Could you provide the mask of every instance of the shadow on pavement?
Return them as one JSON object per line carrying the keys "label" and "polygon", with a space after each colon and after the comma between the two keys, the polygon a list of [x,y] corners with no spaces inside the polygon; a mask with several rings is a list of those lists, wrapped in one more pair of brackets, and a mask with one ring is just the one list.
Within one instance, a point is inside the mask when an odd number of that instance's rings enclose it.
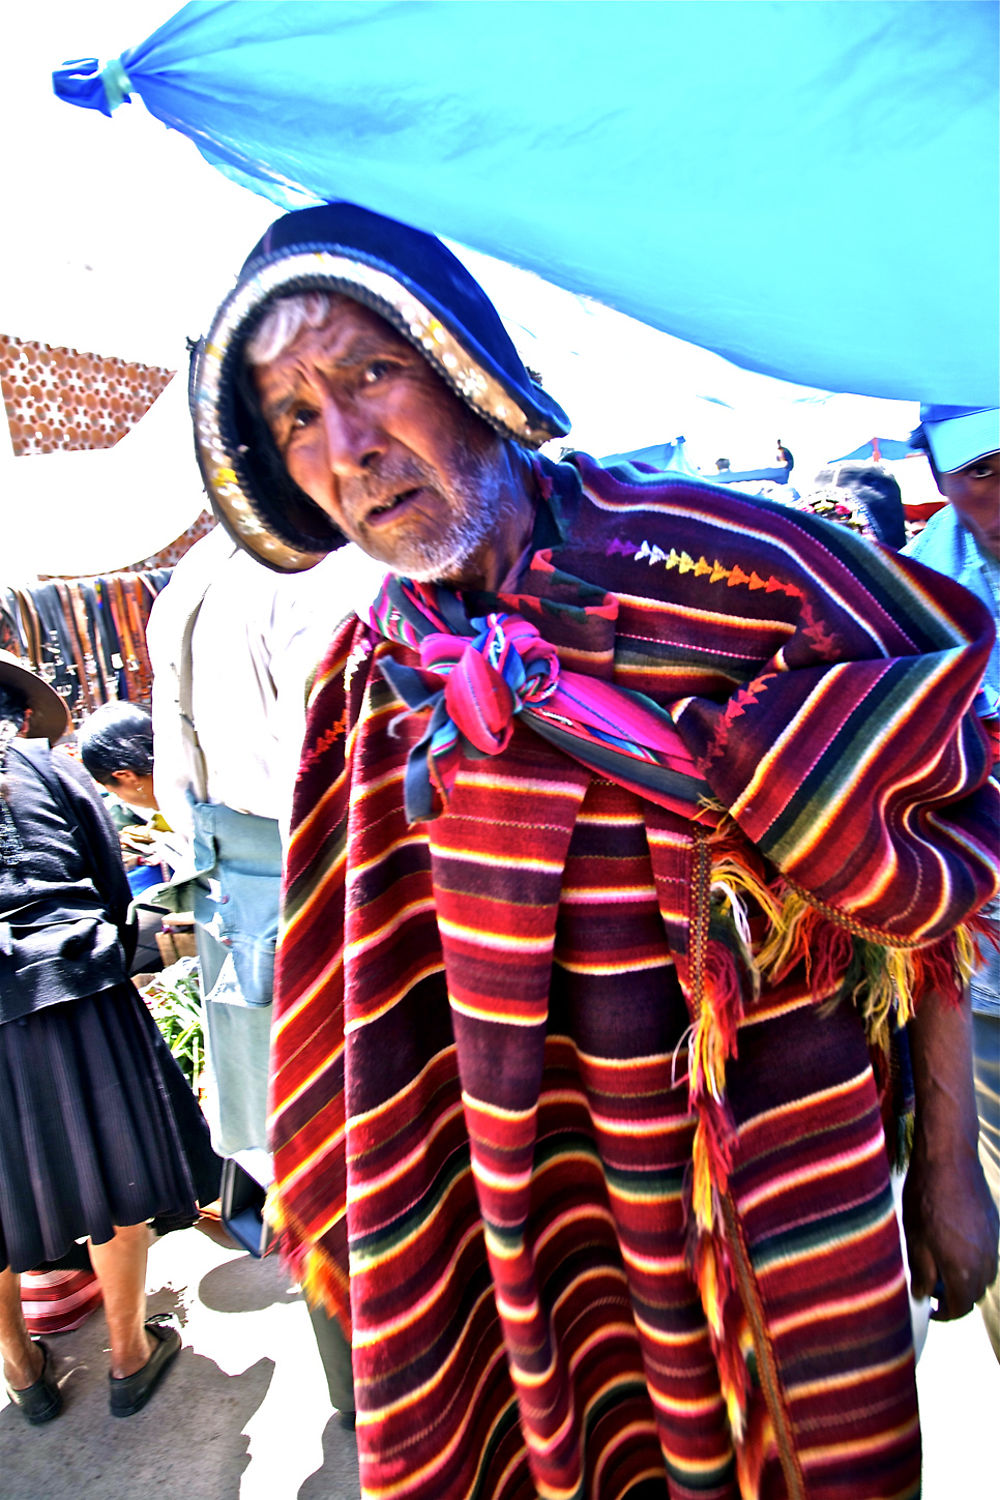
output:
{"label": "shadow on pavement", "polygon": [[265,1398],[275,1366],[265,1357],[239,1375],[227,1375],[214,1361],[185,1348],[144,1410],[125,1420],[113,1418],[107,1409],[107,1364],[102,1350],[96,1359],[61,1352],[70,1334],[50,1339],[65,1405],[60,1417],[43,1427],[31,1427],[12,1405],[0,1410],[0,1448],[2,1452],[2,1490],[7,1500],[37,1500],[41,1497],[86,1496],[88,1500],[125,1500],[131,1496],[158,1495],[163,1500],[202,1496],[218,1500],[238,1500],[241,1477],[249,1461],[249,1443],[243,1429]]}
{"label": "shadow on pavement", "polygon": [[353,1434],[343,1428],[336,1413],[327,1423],[323,1433],[323,1465],[300,1485],[296,1500],[360,1500],[360,1486],[356,1445]]}
{"label": "shadow on pavement", "polygon": [[299,1293],[285,1282],[278,1281],[267,1261],[262,1262],[248,1255],[243,1255],[215,1267],[202,1277],[198,1286],[198,1296],[201,1303],[210,1310],[223,1313],[257,1312],[276,1305],[289,1306],[298,1299]]}

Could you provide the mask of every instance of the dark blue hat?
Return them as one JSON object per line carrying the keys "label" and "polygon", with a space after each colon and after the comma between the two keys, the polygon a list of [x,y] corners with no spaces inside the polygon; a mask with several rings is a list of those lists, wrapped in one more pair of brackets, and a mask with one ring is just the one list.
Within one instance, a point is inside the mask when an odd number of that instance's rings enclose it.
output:
{"label": "dark blue hat", "polygon": [[289,477],[260,414],[244,358],[245,345],[275,298],[315,290],[346,295],[378,313],[423,355],[446,384],[483,420],[507,437],[531,449],[568,432],[569,422],[561,408],[531,379],[491,302],[465,267],[437,238],[352,204],[337,202],[289,213],[271,226],[248,257],[233,292],[223,303],[197,353],[190,391],[196,446],[204,480],[216,513],[237,541],[266,564],[281,571],[301,571],[344,542],[345,537]]}

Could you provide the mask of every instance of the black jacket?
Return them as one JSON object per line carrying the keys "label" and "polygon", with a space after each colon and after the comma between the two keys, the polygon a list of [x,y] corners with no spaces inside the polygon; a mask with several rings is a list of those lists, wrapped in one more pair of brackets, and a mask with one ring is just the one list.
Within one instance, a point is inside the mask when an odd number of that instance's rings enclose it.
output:
{"label": "black jacket", "polygon": [[131,897],[116,832],[88,775],[65,754],[52,752],[44,741],[17,739],[9,748],[5,778],[8,805],[25,849],[15,866],[0,865],[0,1025],[48,1005],[74,1000],[124,982],[128,972],[127,954],[134,941],[127,915]]}

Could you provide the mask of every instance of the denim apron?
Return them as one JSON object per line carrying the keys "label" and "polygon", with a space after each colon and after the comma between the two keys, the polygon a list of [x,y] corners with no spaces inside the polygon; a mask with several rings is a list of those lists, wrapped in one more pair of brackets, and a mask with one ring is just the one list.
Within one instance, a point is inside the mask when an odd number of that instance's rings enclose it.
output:
{"label": "denim apron", "polygon": [[211,803],[193,802],[195,874],[190,886],[204,996],[206,1059],[209,1086],[205,1109],[215,1150],[224,1157],[252,1147],[265,1149],[268,1064],[275,949],[280,898],[281,846],[277,821]]}

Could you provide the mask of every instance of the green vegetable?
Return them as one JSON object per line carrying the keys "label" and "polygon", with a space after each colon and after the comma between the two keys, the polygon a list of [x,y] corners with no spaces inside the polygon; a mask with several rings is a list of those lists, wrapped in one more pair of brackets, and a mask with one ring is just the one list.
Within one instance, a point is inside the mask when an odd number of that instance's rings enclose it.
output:
{"label": "green vegetable", "polygon": [[152,976],[143,988],[142,995],[160,1031],[194,1092],[200,1092],[204,1052],[199,970],[197,958],[185,957]]}

